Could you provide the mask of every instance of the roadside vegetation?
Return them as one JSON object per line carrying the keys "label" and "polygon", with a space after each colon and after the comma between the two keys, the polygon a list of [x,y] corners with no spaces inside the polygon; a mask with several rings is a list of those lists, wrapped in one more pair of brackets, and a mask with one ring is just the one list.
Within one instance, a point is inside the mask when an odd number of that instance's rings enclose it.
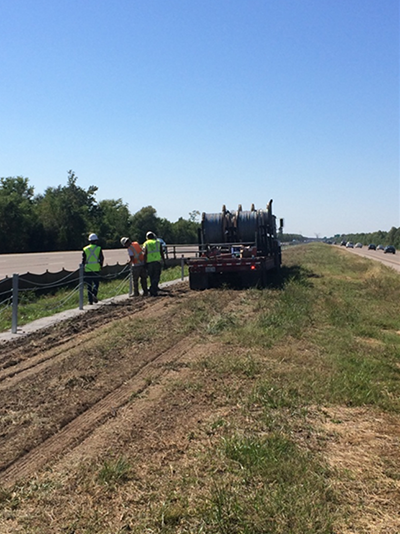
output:
{"label": "roadside vegetation", "polygon": [[86,189],[78,186],[78,178],[71,169],[68,173],[66,186],[48,187],[43,194],[35,195],[33,186],[29,183],[29,179],[20,176],[0,178],[0,234],[2,238],[0,244],[0,254],[11,253],[78,250],[82,249],[87,243],[88,234],[94,232],[99,236],[99,244],[104,248],[120,248],[120,237],[127,236],[143,244],[147,230],[151,230],[168,243],[197,243],[197,233],[199,212],[195,210],[189,213],[187,219],[180,217],[175,223],[157,216],[157,210],[152,206],[146,206],[132,214],[121,198],[96,201],[97,186],[91,185]]}
{"label": "roadside vegetation", "polygon": [[400,228],[393,227],[388,231],[384,231],[380,230],[375,232],[367,233],[343,234],[332,237],[329,241],[334,241],[338,243],[341,241],[351,242],[355,243],[359,242],[365,245],[373,244],[385,246],[392,245],[398,250],[400,249]]}
{"label": "roadside vegetation", "polygon": [[[305,534],[395,533],[400,531],[400,462],[398,445],[400,437],[400,275],[383,265],[319,243],[293,247],[284,252],[282,274],[268,289],[239,291],[225,289],[191,293],[193,297],[177,303],[168,325],[152,318],[152,346],[169,335],[185,334],[198,342],[198,354],[186,363],[184,375],[176,363],[176,377],[169,381],[153,426],[133,430],[129,437],[114,437],[108,448],[90,460],[60,472],[52,470],[14,488],[0,492],[0,515],[6,523],[32,533],[60,532],[90,534],[122,533]],[[103,337],[95,342],[102,347],[119,345],[120,328],[105,329]],[[148,328],[141,320],[129,330],[135,340],[134,328]],[[146,433],[139,445],[136,441],[140,432]]]}
{"label": "roadside vegetation", "polygon": [[[35,291],[24,291],[19,293],[18,310],[18,327],[21,327],[33,321],[79,307],[79,291],[68,288],[60,288],[52,294],[38,296]],[[129,280],[127,278],[111,281],[100,281],[99,297],[100,301],[120,296],[129,294]],[[12,307],[10,305],[1,310],[0,315],[0,333],[11,329],[12,321]],[[163,269],[161,274],[160,283],[178,279],[181,279],[182,270],[180,266]],[[84,306],[87,306],[87,290],[85,285],[84,290]],[[184,269],[184,276],[188,275],[188,270],[186,266]]]}

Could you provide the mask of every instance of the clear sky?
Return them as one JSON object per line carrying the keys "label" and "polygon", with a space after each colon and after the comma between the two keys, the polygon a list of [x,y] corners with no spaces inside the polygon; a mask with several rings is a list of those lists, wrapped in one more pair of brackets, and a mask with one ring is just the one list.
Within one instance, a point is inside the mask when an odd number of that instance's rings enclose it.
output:
{"label": "clear sky", "polygon": [[121,198],[133,213],[151,204],[159,216],[174,221],[192,211],[219,212],[224,204],[233,211],[242,203],[243,209],[264,208],[272,197],[276,216],[285,219],[285,231],[309,236],[385,230],[399,225],[399,0],[0,0],[0,176],[26,176],[37,194],[67,183],[67,171],[73,169],[81,187],[98,186],[97,200]]}

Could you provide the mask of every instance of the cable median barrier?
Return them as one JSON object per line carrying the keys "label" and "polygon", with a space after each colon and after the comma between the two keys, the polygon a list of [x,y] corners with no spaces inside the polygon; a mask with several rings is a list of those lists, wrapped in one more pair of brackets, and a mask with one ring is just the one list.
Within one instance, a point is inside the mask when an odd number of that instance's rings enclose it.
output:
{"label": "cable median barrier", "polygon": [[[5,297],[0,303],[0,331],[6,331],[11,321],[11,334],[18,334],[18,320],[20,311],[24,310],[25,315],[30,318],[47,317],[54,311],[64,309],[73,309],[74,305],[68,307],[68,303],[78,302],[78,309],[83,311],[84,295],[84,272],[83,265],[80,265],[78,270],[71,272],[63,270],[57,273],[46,273],[39,275],[28,273],[21,275],[17,273],[0,281],[0,290],[5,289],[0,293],[0,297]],[[123,288],[129,281],[131,293],[132,284],[129,264],[122,265],[118,264],[110,266],[106,265],[103,269],[102,280],[109,282],[124,277],[121,283],[114,291],[115,295],[121,294]],[[51,301],[51,297],[47,300],[40,301],[40,309],[38,314],[38,296],[49,296],[49,294],[60,297],[58,302]],[[71,291],[61,293],[57,290],[67,289]]]}
{"label": "cable median barrier", "polygon": [[4,295],[9,295],[4,300],[0,301],[0,319],[1,321],[1,316],[8,310],[11,308],[12,299],[9,293],[9,291],[5,291],[5,292],[0,293],[0,297]]}
{"label": "cable median barrier", "polygon": [[[0,317],[0,332],[7,331],[11,324],[11,334],[17,334],[19,321],[23,325],[50,316],[52,312],[58,310],[62,312],[68,310],[73,310],[75,305],[80,310],[84,310],[84,294],[85,290],[84,271],[84,265],[80,264],[76,271],[68,271],[64,269],[54,273],[47,271],[40,275],[27,272],[23,274],[16,273],[11,277],[6,277],[0,281]],[[114,265],[106,265],[101,269],[100,280],[106,283],[121,279],[120,283],[116,287],[112,283],[107,292],[107,299],[113,299],[125,292],[125,287],[129,296],[133,295],[133,284],[132,265],[128,263],[122,265],[118,263]],[[181,266],[181,280],[184,280],[184,271],[186,260],[196,254],[194,245],[184,246],[174,246],[173,254],[170,252],[167,262],[169,267]],[[44,295],[44,299],[38,299]]]}

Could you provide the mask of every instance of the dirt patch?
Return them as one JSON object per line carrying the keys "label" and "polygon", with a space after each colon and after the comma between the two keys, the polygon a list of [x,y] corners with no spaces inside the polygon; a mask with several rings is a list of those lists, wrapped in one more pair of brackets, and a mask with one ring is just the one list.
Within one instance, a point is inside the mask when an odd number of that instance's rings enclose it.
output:
{"label": "dirt patch", "polygon": [[[179,306],[179,300],[186,291],[181,288],[175,288],[164,297],[106,307],[93,314],[72,320],[47,331],[38,332],[26,339],[10,345],[7,352],[3,346],[1,357],[0,388],[2,398],[0,430],[0,482],[4,485],[12,484],[31,475],[55,457],[81,441],[110,415],[151,384],[160,373],[164,362],[177,360],[194,342],[183,335],[169,310],[174,297],[174,306]],[[158,324],[158,335],[152,335],[152,323]]]}
{"label": "dirt patch", "polygon": [[[218,291],[218,299],[207,300],[207,292],[190,292],[185,282],[172,287],[160,298],[131,300],[98,308],[85,315],[0,347],[0,492],[8,501],[0,521],[0,531],[5,533],[102,532],[131,532],[139,522],[154,527],[150,532],[173,532],[174,519],[179,517],[180,532],[194,531],[188,522],[185,529],[185,513],[190,514],[192,499],[208,501],[207,481],[201,470],[210,450],[216,450],[224,428],[235,425],[244,431],[254,423],[261,408],[255,405],[250,408],[255,419],[247,421],[240,402],[231,404],[230,398],[240,399],[241,387],[251,390],[252,373],[258,369],[239,367],[249,355],[246,348],[221,343],[218,335],[208,336],[206,331],[218,332],[231,313],[236,312],[236,320],[240,320],[243,291]],[[367,533],[395,534],[400,531],[400,487],[399,426],[397,417],[358,408],[329,407],[310,410],[310,431],[299,418],[298,441],[300,445],[321,455],[337,475],[330,478],[342,499],[348,520],[336,531],[344,534]],[[264,358],[261,365],[268,371],[295,359],[307,365],[320,356],[298,344],[274,349],[273,354],[252,354],[253,359]],[[118,485],[115,477],[122,477],[124,484]],[[218,372],[211,372],[207,365],[214,365]],[[169,521],[170,530],[162,530]],[[231,365],[223,368],[228,358]],[[231,364],[237,358],[238,366]]]}

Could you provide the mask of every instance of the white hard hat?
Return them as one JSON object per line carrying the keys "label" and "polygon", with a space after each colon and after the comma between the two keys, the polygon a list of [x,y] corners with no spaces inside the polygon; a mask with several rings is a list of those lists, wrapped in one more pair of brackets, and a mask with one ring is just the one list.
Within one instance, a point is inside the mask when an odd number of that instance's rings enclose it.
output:
{"label": "white hard hat", "polygon": [[95,241],[99,240],[98,239],[98,236],[96,234],[92,233],[91,233],[88,238],[88,239],[90,242]]}
{"label": "white hard hat", "polygon": [[155,237],[155,236],[154,232],[150,231],[146,233],[146,239],[156,238]]}
{"label": "white hard hat", "polygon": [[130,240],[128,237],[122,237],[120,240],[121,245],[125,247],[126,245]]}

